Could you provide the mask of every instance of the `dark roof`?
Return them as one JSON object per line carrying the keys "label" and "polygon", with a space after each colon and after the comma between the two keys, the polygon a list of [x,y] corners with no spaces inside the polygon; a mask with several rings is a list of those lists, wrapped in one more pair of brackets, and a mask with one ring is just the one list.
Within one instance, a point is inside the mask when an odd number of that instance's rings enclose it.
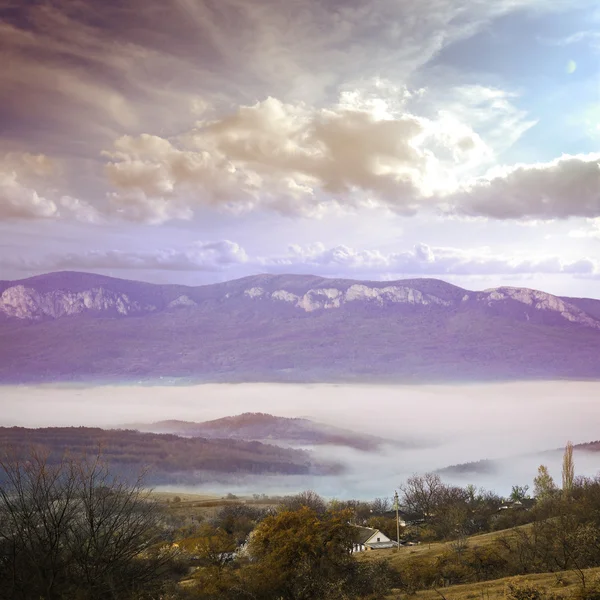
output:
{"label": "dark roof", "polygon": [[390,541],[388,542],[372,542],[368,544],[368,547],[374,550],[377,549],[381,549],[396,548],[398,544],[394,541]]}
{"label": "dark roof", "polygon": [[354,526],[356,531],[354,538],[354,542],[358,544],[363,544],[379,530],[367,527],[359,526]]}

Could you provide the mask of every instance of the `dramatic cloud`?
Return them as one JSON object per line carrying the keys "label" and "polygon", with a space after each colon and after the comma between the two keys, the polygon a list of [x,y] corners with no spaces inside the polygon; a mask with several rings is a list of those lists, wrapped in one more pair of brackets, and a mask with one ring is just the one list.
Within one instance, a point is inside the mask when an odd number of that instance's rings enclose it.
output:
{"label": "dramatic cloud", "polygon": [[[401,214],[414,214],[431,194],[448,184],[441,175],[450,166],[489,159],[491,151],[476,133],[466,125],[454,122],[438,122],[395,111],[385,102],[360,101],[358,95],[344,94],[340,103],[329,109],[314,109],[301,104],[293,105],[271,98],[251,106],[242,107],[233,115],[202,124],[176,141],[146,134],[137,137],[125,136],[116,141],[114,151],[104,153],[110,160],[105,169],[111,183],[122,191],[111,197],[114,208],[120,207],[124,191],[126,208],[139,207],[137,212],[130,210],[132,216],[146,217],[152,213],[151,206],[158,198],[161,210],[168,197],[175,207],[204,205],[224,207],[233,211],[261,207],[287,214],[317,215],[331,204],[346,207],[379,204]],[[153,218],[176,216],[161,212]]]}
{"label": "dramatic cloud", "polygon": [[[597,74],[590,47],[598,45],[592,19],[595,0],[370,0],[293,0],[229,0],[9,1],[0,21],[0,229],[2,262],[25,260],[12,270],[63,268],[130,271],[125,275],[171,280],[206,281],[261,271],[291,271],[379,278],[416,274],[457,277],[466,272],[575,274],[590,278],[598,266],[572,257],[595,256],[596,219],[600,217],[598,154],[591,154],[598,131]],[[421,238],[452,246],[488,244],[494,250],[462,251],[421,245],[403,252],[390,252],[402,231],[405,250]],[[236,239],[254,252],[203,249],[188,244],[194,239]],[[546,233],[570,242],[561,259],[547,256]],[[539,224],[525,233],[514,224],[526,220]],[[563,70],[571,59],[578,67],[570,77]],[[303,246],[276,253],[295,239]],[[496,253],[512,243],[510,257]]]}
{"label": "dramatic cloud", "polygon": [[[496,18],[518,9],[563,10],[569,3],[534,0],[501,0],[490,4],[472,0],[376,0],[365,5],[301,0],[284,9],[274,0],[249,3],[225,0],[216,5],[200,0],[105,3],[100,11],[88,2],[73,4],[59,0],[13,7],[0,26],[0,51],[6,67],[0,75],[0,112],[10,125],[5,138],[55,149],[68,156],[85,156],[92,162],[117,139],[106,155],[108,180],[115,189],[93,191],[109,199],[95,209],[133,221],[159,223],[174,219],[191,219],[197,206],[210,206],[235,212],[257,209],[312,216],[340,207],[384,206],[403,216],[438,204],[439,198],[463,186],[483,166],[491,166],[497,153],[511,146],[536,121],[512,104],[517,94],[481,84],[434,84],[408,92],[412,76],[446,46],[469,37]],[[3,181],[11,215],[46,217],[61,214],[56,200],[19,181]],[[457,211],[503,218],[502,209],[486,210],[498,182],[492,184],[472,183]],[[504,213],[519,215],[514,194]],[[78,197],[64,180],[61,196]],[[190,121],[204,119],[190,132]],[[98,180],[89,179],[89,187],[97,188]],[[572,214],[589,214],[593,206]]]}
{"label": "dramatic cloud", "polygon": [[[233,210],[247,210],[255,207],[266,208],[289,214],[318,215],[319,211],[333,204],[343,207],[382,206],[407,216],[423,209],[439,207],[453,214],[505,219],[562,219],[570,217],[594,217],[600,215],[600,154],[564,156],[548,163],[493,168],[486,176],[460,182],[449,178],[446,172],[487,162],[493,152],[474,131],[459,123],[436,122],[406,114],[395,116],[380,106],[368,110],[346,109],[311,111],[302,106],[286,105],[271,98],[251,107],[243,107],[233,116],[203,125],[184,137],[179,148],[168,140],[155,136],[124,137],[118,140],[106,170],[112,183],[130,194],[122,204],[134,207],[141,218],[152,215],[152,203],[160,199],[155,220],[177,216],[185,218],[194,205],[220,206]],[[119,208],[122,195],[114,196],[114,205]],[[169,202],[171,213],[162,210]]]}
{"label": "dramatic cloud", "polygon": [[[159,119],[162,126],[177,131],[190,108],[208,100],[231,99],[240,104],[269,93],[287,100],[300,98],[311,103],[321,102],[339,85],[373,71],[373,64],[381,76],[408,78],[447,45],[471,35],[497,17],[520,8],[551,8],[540,0],[499,0],[490,4],[474,0],[375,0],[368,3],[301,0],[283,5],[276,0],[245,1],[225,0],[215,3],[204,0],[128,0],[102,3],[53,0],[42,3],[16,3],[6,12],[0,25],[0,51],[5,58],[0,77],[0,110],[29,135],[35,125],[38,133],[54,136],[77,131],[84,123],[88,139],[100,140],[119,130],[129,133]],[[551,9],[560,9],[561,2],[554,2]]]}

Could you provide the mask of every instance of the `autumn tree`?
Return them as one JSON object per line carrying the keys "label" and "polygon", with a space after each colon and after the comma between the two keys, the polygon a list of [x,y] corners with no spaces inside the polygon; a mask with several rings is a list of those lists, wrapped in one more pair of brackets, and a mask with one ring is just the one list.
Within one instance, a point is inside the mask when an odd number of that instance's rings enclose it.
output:
{"label": "autumn tree", "polygon": [[214,516],[211,520],[211,525],[218,529],[221,529],[231,536],[234,541],[239,545],[243,544],[251,531],[254,529],[258,522],[268,514],[267,510],[246,504],[238,503],[240,504],[229,504],[222,507]]}
{"label": "autumn tree", "polygon": [[544,465],[540,465],[538,469],[538,473],[534,480],[534,496],[539,501],[547,500],[553,497],[557,489],[553,479],[549,473],[548,468]]}
{"label": "autumn tree", "polygon": [[566,445],[563,458],[562,475],[562,488],[564,493],[566,494],[570,493],[573,488],[574,476],[573,447],[572,441],[568,441]]}
{"label": "autumn tree", "polygon": [[351,555],[355,528],[348,524],[348,514],[343,511],[320,516],[314,509],[304,506],[295,511],[284,511],[263,520],[254,531],[249,542],[249,553],[252,559],[254,594],[260,598],[280,598],[286,600],[309,600],[329,597],[329,591],[344,585],[355,567],[355,562]]}
{"label": "autumn tree", "polygon": [[510,499],[514,502],[521,502],[524,500],[529,498],[528,492],[530,487],[527,485],[522,486],[518,485],[514,485],[511,490]]}

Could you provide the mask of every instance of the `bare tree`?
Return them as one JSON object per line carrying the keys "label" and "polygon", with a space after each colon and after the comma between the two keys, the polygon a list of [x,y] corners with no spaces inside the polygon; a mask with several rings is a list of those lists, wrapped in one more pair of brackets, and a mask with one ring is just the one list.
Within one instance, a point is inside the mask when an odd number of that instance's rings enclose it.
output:
{"label": "bare tree", "polygon": [[327,504],[325,500],[315,492],[311,490],[307,490],[291,496],[286,496],[282,501],[280,506],[285,510],[291,511],[295,511],[305,507],[312,509],[319,515],[324,514],[327,510]]}
{"label": "bare tree", "polygon": [[371,509],[373,514],[378,515],[383,515],[392,510],[392,501],[388,498],[375,498],[371,504]]}
{"label": "bare tree", "polygon": [[99,457],[79,460],[67,456],[55,462],[41,452],[33,451],[26,460],[8,455],[0,456],[0,598],[59,600],[65,598],[118,599],[153,586],[169,556],[152,551],[152,546],[157,540],[159,517],[158,506],[150,500],[141,478],[131,484],[111,476]]}
{"label": "bare tree", "polygon": [[402,502],[409,512],[420,514],[426,520],[432,516],[437,505],[441,500],[445,487],[438,474],[433,473],[427,473],[423,475],[414,475],[407,479],[406,483],[400,486],[403,496]]}

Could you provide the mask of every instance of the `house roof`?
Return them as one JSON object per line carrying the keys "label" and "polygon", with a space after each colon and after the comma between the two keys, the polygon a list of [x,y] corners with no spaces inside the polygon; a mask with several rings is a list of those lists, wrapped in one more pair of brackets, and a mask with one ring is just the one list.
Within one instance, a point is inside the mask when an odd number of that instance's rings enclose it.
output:
{"label": "house roof", "polygon": [[372,536],[378,532],[378,530],[373,528],[366,527],[360,526],[355,526],[356,534],[355,532],[354,542],[358,544],[363,544],[369,540]]}
{"label": "house roof", "polygon": [[388,542],[369,542],[368,547],[374,550],[377,549],[381,549],[396,548],[398,544],[394,541],[390,541]]}

